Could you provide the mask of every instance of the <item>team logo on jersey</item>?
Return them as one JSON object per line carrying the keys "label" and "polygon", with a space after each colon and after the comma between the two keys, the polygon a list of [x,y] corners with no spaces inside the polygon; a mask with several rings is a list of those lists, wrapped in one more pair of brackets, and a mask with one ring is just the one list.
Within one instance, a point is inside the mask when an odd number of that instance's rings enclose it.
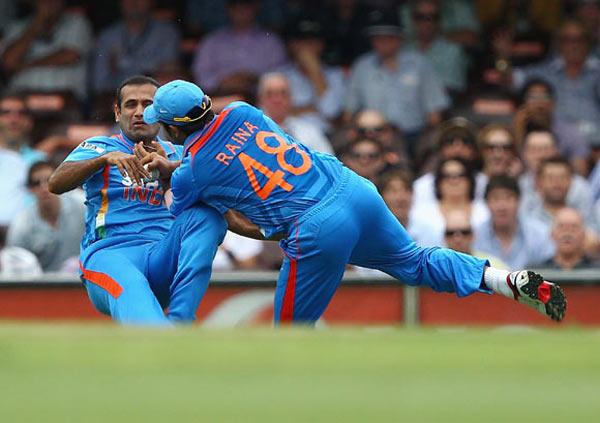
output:
{"label": "team logo on jersey", "polygon": [[83,141],[79,146],[80,148],[85,149],[91,150],[101,154],[105,152],[105,149],[94,144],[90,143],[86,141]]}

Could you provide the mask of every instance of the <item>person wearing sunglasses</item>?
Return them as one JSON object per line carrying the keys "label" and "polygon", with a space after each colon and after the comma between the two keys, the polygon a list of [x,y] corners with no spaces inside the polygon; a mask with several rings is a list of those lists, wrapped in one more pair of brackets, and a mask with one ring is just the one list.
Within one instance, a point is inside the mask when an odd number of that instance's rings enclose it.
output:
{"label": "person wearing sunglasses", "polygon": [[442,160],[436,168],[434,182],[436,200],[432,202],[416,204],[411,211],[409,232],[414,234],[416,240],[420,245],[429,246],[444,245],[444,239],[443,234],[445,217],[448,213],[458,210],[468,215],[474,227],[489,218],[489,211],[483,202],[475,198],[475,173],[469,163],[459,158],[454,157]]}
{"label": "person wearing sunglasses", "polygon": [[439,2],[435,0],[418,0],[411,3],[411,16],[414,29],[414,35],[406,47],[417,51],[424,55],[430,60],[437,75],[448,91],[456,94],[464,92],[466,88],[466,82],[468,60],[461,47],[457,44],[448,40],[442,35],[440,25],[440,11]]}
{"label": "person wearing sunglasses", "polygon": [[47,161],[42,161],[33,164],[29,170],[27,180],[27,188],[36,201],[16,217],[9,228],[6,244],[27,249],[36,255],[44,271],[61,271],[66,261],[79,255],[79,243],[83,235],[85,220],[85,206],[80,196],[74,193],[61,196],[51,193],[48,188],[48,181],[56,166]]}
{"label": "person wearing sunglasses", "polygon": [[343,163],[358,174],[374,183],[377,183],[379,176],[386,166],[383,149],[380,143],[374,139],[366,138],[361,138],[349,146],[347,152],[342,154],[342,159]]}
{"label": "person wearing sunglasses", "polygon": [[496,257],[473,248],[474,236],[474,231],[468,214],[460,210],[454,210],[445,215],[445,224],[444,235],[445,245],[450,249],[477,257],[488,259],[493,267],[500,269],[510,269],[503,261]]}

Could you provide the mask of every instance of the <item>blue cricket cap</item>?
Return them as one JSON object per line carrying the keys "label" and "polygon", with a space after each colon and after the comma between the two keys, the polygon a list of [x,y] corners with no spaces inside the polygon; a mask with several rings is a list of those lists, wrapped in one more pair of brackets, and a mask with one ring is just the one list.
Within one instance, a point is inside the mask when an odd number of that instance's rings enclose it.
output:
{"label": "blue cricket cap", "polygon": [[181,80],[174,80],[158,88],[154,97],[153,104],[145,108],[143,115],[144,121],[149,124],[154,124],[158,122],[166,123],[170,125],[181,126],[194,123],[204,116],[212,106],[210,98],[196,85],[190,82]]}

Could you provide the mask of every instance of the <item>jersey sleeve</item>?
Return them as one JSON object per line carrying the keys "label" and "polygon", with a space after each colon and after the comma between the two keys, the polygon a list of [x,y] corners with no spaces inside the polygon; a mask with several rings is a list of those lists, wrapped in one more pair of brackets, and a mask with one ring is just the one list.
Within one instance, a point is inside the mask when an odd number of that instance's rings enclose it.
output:
{"label": "jersey sleeve", "polygon": [[[176,169],[171,178],[171,189],[173,200],[170,209],[171,214],[177,216],[187,209],[202,201],[201,188],[196,184],[192,170],[191,161],[189,157],[183,160],[181,165]],[[227,210],[217,210],[222,214]]]}
{"label": "jersey sleeve", "polygon": [[105,154],[109,147],[108,143],[104,139],[98,138],[91,138],[84,141],[75,148],[67,157],[64,161],[66,162],[73,161],[80,161],[92,159],[99,157]]}

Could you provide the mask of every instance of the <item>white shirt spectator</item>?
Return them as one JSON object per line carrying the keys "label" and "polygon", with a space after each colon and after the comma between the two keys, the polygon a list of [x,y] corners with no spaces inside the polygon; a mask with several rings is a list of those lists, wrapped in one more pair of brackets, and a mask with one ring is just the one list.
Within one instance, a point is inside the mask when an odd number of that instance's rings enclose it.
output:
{"label": "white shirt spectator", "polygon": [[16,218],[9,228],[7,236],[7,245],[25,248],[36,255],[45,271],[59,271],[68,258],[79,255],[79,247],[84,231],[85,206],[81,199],[81,194],[69,194],[60,196],[60,210],[57,228],[50,226],[39,214],[37,203],[33,204]]}
{"label": "white shirt spectator", "polygon": [[[417,244],[423,247],[445,246],[444,234],[445,230],[445,220],[437,201],[426,204],[416,205],[410,211],[408,231],[414,239]],[[477,227],[489,219],[490,215],[489,210],[484,202],[475,199],[472,204],[470,221],[473,228]]]}
{"label": "white shirt spectator", "polygon": [[36,277],[42,275],[42,269],[35,255],[25,249],[18,247],[6,247],[1,249],[0,250],[0,276],[6,278],[21,278]]}
{"label": "white shirt spectator", "polygon": [[262,241],[242,236],[230,231],[228,231],[221,245],[217,251],[216,255],[213,261],[213,270],[216,271],[232,270],[236,269],[235,261],[244,261],[259,255],[263,251]]}
{"label": "white shirt spectator", "polygon": [[15,216],[23,209],[25,200],[27,193],[25,185],[27,170],[27,166],[18,153],[0,148],[0,179],[2,182],[0,185],[0,225],[9,225]]}
{"label": "white shirt spectator", "polygon": [[288,116],[281,126],[286,132],[306,146],[313,150],[324,153],[330,154],[334,154],[333,148],[325,135],[320,128],[312,123],[311,121],[299,116]]}

